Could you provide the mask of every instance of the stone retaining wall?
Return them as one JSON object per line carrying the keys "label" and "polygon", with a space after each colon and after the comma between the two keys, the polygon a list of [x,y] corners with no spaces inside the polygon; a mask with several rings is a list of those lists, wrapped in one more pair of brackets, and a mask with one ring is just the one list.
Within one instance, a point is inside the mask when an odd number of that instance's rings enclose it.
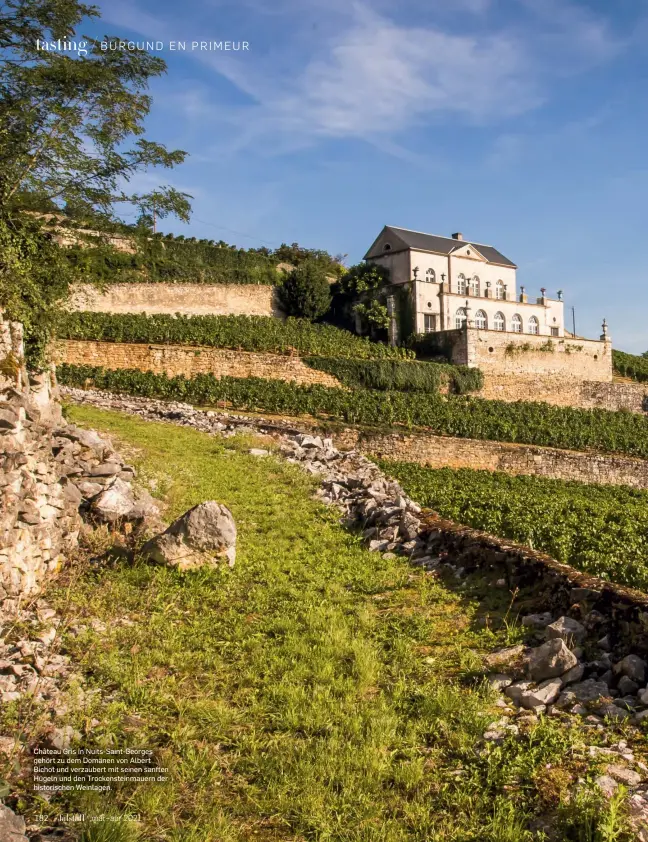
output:
{"label": "stone retaining wall", "polygon": [[611,342],[567,337],[552,337],[469,328],[464,330],[448,332],[454,337],[453,361],[465,363],[488,372],[518,376],[541,375],[560,375],[567,379],[578,380],[611,382],[613,375]]}
{"label": "stone retaining wall", "polygon": [[57,343],[54,355],[57,363],[100,366],[110,369],[134,368],[170,376],[182,375],[192,377],[198,374],[212,373],[217,377],[254,377],[293,381],[301,385],[316,384],[339,388],[343,388],[341,383],[330,374],[309,368],[298,356],[258,353],[194,346],[152,345],[141,343],[114,343],[83,340],[67,340]]}
{"label": "stone retaining wall", "polygon": [[484,385],[478,394],[481,398],[511,402],[530,400],[545,402],[553,405],[589,409],[599,408],[614,411],[629,411],[637,413],[645,413],[648,409],[648,384],[628,382],[606,382],[591,380],[580,381],[574,378],[566,378],[562,375],[541,375],[505,374],[484,370]]}
{"label": "stone retaining wall", "polygon": [[[648,488],[648,462],[632,457],[604,455],[511,443],[437,436],[423,432],[409,433],[361,430],[336,424],[336,442],[349,448],[356,447],[367,454],[395,460],[409,461],[433,467],[469,468],[584,482],[628,486],[640,489]],[[134,368],[160,373],[190,377],[200,373],[211,373],[217,376],[258,377],[293,381],[301,385],[317,384],[339,388],[343,385],[331,375],[307,367],[298,357],[244,352],[200,347],[136,344],[67,340],[58,344],[56,359],[69,364],[102,366],[109,369]],[[332,425],[299,419],[300,425],[330,429]],[[591,383],[601,390],[633,384]]]}
{"label": "stone retaining wall", "polygon": [[648,461],[629,457],[597,454],[518,444],[437,436],[423,433],[410,434],[393,432],[385,433],[347,428],[334,433],[336,445],[342,447],[356,447],[362,452],[375,457],[412,462],[435,468],[449,467],[454,469],[463,468],[504,472],[515,475],[527,475],[591,483],[629,486],[638,489],[648,489]]}
{"label": "stone retaining wall", "polygon": [[530,588],[534,603],[555,613],[576,613],[580,618],[594,611],[600,618],[596,627],[596,636],[611,635],[611,644],[619,653],[636,652],[648,655],[648,594],[594,577],[559,562],[545,554],[424,512],[424,533],[430,548],[439,553],[446,553],[465,570],[482,569],[505,575],[507,587],[512,591],[516,588]]}
{"label": "stone retaining wall", "polygon": [[240,284],[140,283],[111,284],[102,293],[93,285],[78,284],[74,287],[68,305],[68,309],[107,313],[131,313],[201,315],[231,315],[280,316],[281,312],[278,306],[275,287],[267,285]]}

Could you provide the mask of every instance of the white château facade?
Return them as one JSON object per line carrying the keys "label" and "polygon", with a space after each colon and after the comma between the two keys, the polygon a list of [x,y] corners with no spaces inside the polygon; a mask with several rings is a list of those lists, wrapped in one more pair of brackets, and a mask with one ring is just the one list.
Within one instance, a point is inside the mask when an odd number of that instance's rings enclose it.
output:
{"label": "white ch\u00e2teau facade", "polygon": [[386,225],[365,256],[365,260],[383,266],[389,270],[391,283],[398,285],[411,283],[415,314],[414,333],[421,333],[453,330],[464,327],[516,334],[565,337],[562,291],[557,291],[557,299],[548,298],[543,288],[540,297],[530,300],[523,287],[517,290],[516,265],[492,246],[466,241],[459,232],[447,238]]}

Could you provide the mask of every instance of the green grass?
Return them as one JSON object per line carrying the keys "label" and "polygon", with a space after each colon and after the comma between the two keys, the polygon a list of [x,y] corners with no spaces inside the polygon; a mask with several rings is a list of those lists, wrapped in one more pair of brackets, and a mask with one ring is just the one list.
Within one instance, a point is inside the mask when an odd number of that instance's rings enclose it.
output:
{"label": "green grass", "polygon": [[[339,525],[336,514],[311,498],[315,481],[295,466],[247,454],[252,438],[215,439],[189,429],[153,423],[81,406],[68,411],[72,420],[115,434],[140,467],[140,476],[164,491],[170,519],[205,498],[229,505],[240,529],[236,567],[185,574],[137,561],[90,567],[63,580],[49,598],[78,621],[102,620],[107,629],[66,638],[66,645],[85,670],[87,686],[101,688],[105,697],[70,719],[79,728],[93,716],[98,720],[88,739],[102,744],[155,746],[172,771],[169,785],[125,786],[112,798],[37,805],[50,812],[79,805],[94,811],[126,809],[142,814],[140,825],[109,831],[104,824],[84,833],[83,842],[242,842],[249,839],[321,842],[531,842],[542,838],[528,829],[537,817],[550,818],[563,840],[627,840],[615,811],[593,796],[576,809],[567,803],[567,793],[578,777],[592,778],[582,729],[547,720],[498,746],[480,744],[481,734],[499,715],[491,696],[476,679],[482,652],[519,638],[510,596],[475,580],[466,596],[448,589],[436,576],[411,569],[403,559],[382,559]],[[25,810],[38,809],[25,795]]]}
{"label": "green grass", "polygon": [[444,517],[530,546],[574,567],[609,580],[648,591],[648,492],[617,486],[595,485],[530,476],[512,476],[504,473],[467,469],[431,469],[414,463],[378,460],[384,471],[399,480],[409,494]]}

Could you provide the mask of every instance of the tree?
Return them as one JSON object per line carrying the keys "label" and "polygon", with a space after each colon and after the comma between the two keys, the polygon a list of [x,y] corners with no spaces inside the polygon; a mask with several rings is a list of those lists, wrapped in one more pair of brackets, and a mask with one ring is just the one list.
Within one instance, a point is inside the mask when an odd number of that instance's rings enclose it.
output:
{"label": "tree", "polygon": [[338,281],[338,288],[340,293],[351,299],[357,299],[369,293],[373,293],[389,284],[389,270],[379,265],[371,263],[363,263],[352,266]]}
{"label": "tree", "polygon": [[[153,166],[172,167],[182,162],[187,154],[179,150],[169,151],[163,146],[143,138],[143,122],[150,109],[151,99],[146,93],[150,79],[165,73],[165,61],[140,49],[102,49],[103,42],[84,37],[88,55],[76,55],[38,48],[56,39],[70,40],[83,17],[98,17],[97,9],[74,0],[6,0],[0,14],[0,206],[5,207],[19,190],[32,191],[49,199],[80,200],[110,215],[116,202],[132,200],[124,185],[138,171]],[[123,146],[133,137],[139,138],[130,149]],[[105,37],[104,41],[114,43],[119,39]]]}
{"label": "tree", "polygon": [[311,261],[306,261],[288,273],[279,288],[280,299],[288,315],[306,318],[310,320],[316,320],[327,312],[331,303],[331,297],[330,286],[324,270],[317,264]]}
{"label": "tree", "polygon": [[157,220],[173,215],[177,216],[184,221],[189,221],[191,207],[188,200],[192,197],[188,194],[180,192],[170,186],[144,194],[130,196],[129,201],[139,209],[140,215],[138,222],[143,219],[150,220],[151,230],[156,231]]}
{"label": "tree", "polygon": [[32,370],[42,368],[46,360],[46,351],[55,328],[59,302],[67,297],[72,270],[61,248],[42,229],[41,223],[32,217],[23,215],[10,224],[4,216],[0,213],[0,303],[9,319],[23,322],[27,363]]}
{"label": "tree", "polygon": [[371,263],[362,263],[351,267],[340,278],[335,287],[336,309],[344,315],[350,327],[352,321],[355,328],[355,319],[351,320],[351,315],[359,316],[362,321],[371,331],[385,331],[389,324],[389,318],[385,301],[387,288],[389,284],[389,271],[384,267]]}
{"label": "tree", "polygon": [[[0,304],[11,318],[24,319],[29,347],[43,346],[33,331],[46,331],[57,301],[66,296],[70,278],[46,231],[21,211],[27,197],[32,207],[46,208],[67,206],[78,216],[85,210],[99,220],[112,220],[118,203],[136,201],[144,213],[159,200],[159,216],[173,213],[187,221],[189,217],[188,197],[167,186],[142,196],[128,194],[128,180],[140,170],[158,166],[169,168],[180,164],[186,156],[182,150],[171,151],[143,137],[143,123],[152,102],[147,92],[149,80],[166,72],[164,60],[139,49],[102,49],[102,42],[88,38],[73,39],[84,44],[84,51],[77,54],[41,48],[59,39],[69,42],[83,18],[98,18],[98,9],[75,0],[5,0],[0,9]],[[104,42],[115,42],[119,39],[105,37]],[[26,284],[28,266],[32,271]]]}

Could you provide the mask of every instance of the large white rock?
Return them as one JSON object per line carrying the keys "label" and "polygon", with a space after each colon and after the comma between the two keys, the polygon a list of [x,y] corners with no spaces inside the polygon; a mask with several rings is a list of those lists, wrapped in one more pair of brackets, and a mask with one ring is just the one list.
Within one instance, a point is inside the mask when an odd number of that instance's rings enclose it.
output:
{"label": "large white rock", "polygon": [[127,515],[134,507],[135,501],[132,489],[129,483],[117,478],[110,487],[105,490],[96,497],[91,504],[91,508],[94,514],[101,520],[107,522],[113,522]]}
{"label": "large white rock", "polygon": [[159,563],[177,567],[181,570],[189,570],[204,566],[216,566],[226,558],[230,567],[234,565],[237,534],[235,521],[229,509],[215,501],[206,501],[189,510],[168,527],[166,531],[156,536],[144,545],[142,552],[145,556]]}
{"label": "large white rock", "polygon": [[519,704],[523,707],[529,709],[534,709],[540,705],[552,704],[559,696],[562,684],[561,679],[558,677],[544,680],[535,688],[531,688],[522,693],[519,700]]}
{"label": "large white rock", "polygon": [[561,675],[576,666],[578,660],[561,638],[555,638],[530,652],[528,670],[532,680],[538,682]]}
{"label": "large white rock", "polygon": [[562,639],[569,645],[575,643],[579,643],[586,637],[586,629],[581,623],[569,617],[563,616],[546,627],[546,639],[549,640],[558,638]]}

